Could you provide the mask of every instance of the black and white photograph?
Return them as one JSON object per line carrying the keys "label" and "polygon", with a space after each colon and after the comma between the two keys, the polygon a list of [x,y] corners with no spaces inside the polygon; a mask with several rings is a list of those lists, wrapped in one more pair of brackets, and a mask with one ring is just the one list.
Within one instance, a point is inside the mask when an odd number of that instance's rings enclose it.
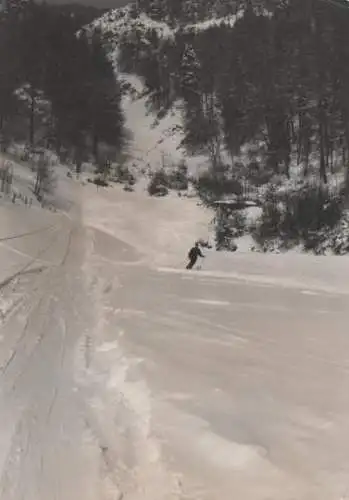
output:
{"label": "black and white photograph", "polygon": [[0,0],[0,500],[349,500],[349,150],[349,0]]}

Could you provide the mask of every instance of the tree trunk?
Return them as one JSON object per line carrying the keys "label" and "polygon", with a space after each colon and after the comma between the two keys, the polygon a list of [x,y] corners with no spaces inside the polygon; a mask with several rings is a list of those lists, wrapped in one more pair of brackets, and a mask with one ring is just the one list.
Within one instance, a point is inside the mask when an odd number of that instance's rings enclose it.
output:
{"label": "tree trunk", "polygon": [[1,113],[0,118],[0,141],[1,152],[6,152],[6,151],[5,142],[6,144],[5,138],[3,133],[4,125],[4,117]]}
{"label": "tree trunk", "polygon": [[82,170],[83,156],[83,151],[81,145],[77,145],[75,148],[75,159],[76,173],[79,178],[79,176]]}
{"label": "tree trunk", "polygon": [[93,155],[95,159],[96,164],[99,165],[99,138],[97,133],[95,132],[93,136]]}
{"label": "tree trunk", "polygon": [[321,121],[319,125],[320,146],[320,179],[325,183],[323,184],[327,184],[327,178],[326,167],[325,154],[324,135],[323,124]]}
{"label": "tree trunk", "polygon": [[303,119],[301,111],[298,116],[298,127],[297,146],[297,166],[300,165],[302,157],[302,146],[303,140],[302,142],[303,123]]}
{"label": "tree trunk", "polygon": [[308,136],[305,138],[304,145],[304,151],[303,155],[304,165],[304,177],[307,177],[308,175],[309,169],[309,165],[310,147],[310,140]]}
{"label": "tree trunk", "polygon": [[31,95],[30,118],[29,116],[29,142],[31,150],[32,150],[34,146],[35,132],[35,104],[36,104],[34,95]]}
{"label": "tree trunk", "polygon": [[209,153],[211,161],[212,169],[215,171],[220,162],[221,156],[221,140],[219,136],[215,137],[212,137],[209,139],[208,148]]}
{"label": "tree trunk", "polygon": [[62,146],[62,141],[59,133],[57,133],[56,137],[55,146],[56,152],[58,157],[61,158]]}
{"label": "tree trunk", "polygon": [[331,173],[334,174],[334,149],[332,141],[331,140],[329,147],[329,165]]}
{"label": "tree trunk", "polygon": [[345,144],[345,142],[342,146],[342,164],[345,165],[346,165],[347,160],[348,156],[347,153],[347,148]]}
{"label": "tree trunk", "polygon": [[285,167],[285,174],[288,180],[289,178],[290,180],[290,156],[288,151],[285,151],[285,157],[284,161]]}
{"label": "tree trunk", "polygon": [[34,194],[38,197],[39,197],[41,189],[41,175],[40,168],[38,168],[36,178],[34,190]]}
{"label": "tree trunk", "polygon": [[[345,154],[346,158],[345,182],[345,194],[346,204],[348,207],[349,203],[349,159],[347,154]],[[345,147],[346,153],[349,149],[349,124],[346,116],[344,114],[343,119],[344,124],[345,142]]]}
{"label": "tree trunk", "polygon": [[329,169],[330,149],[329,139],[328,126],[328,122],[327,117],[328,116],[324,115],[324,123],[323,127],[324,131],[324,143],[325,163],[325,167],[327,171]]}

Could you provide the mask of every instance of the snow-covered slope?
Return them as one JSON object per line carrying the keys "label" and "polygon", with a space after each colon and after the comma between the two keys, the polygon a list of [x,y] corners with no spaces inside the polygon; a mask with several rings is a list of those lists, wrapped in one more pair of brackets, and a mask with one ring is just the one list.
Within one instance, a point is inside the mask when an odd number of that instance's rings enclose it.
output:
{"label": "snow-covered slope", "polygon": [[84,223],[89,227],[92,240],[88,272],[95,291],[98,323],[94,335],[95,349],[90,350],[87,377],[92,395],[90,412],[100,429],[108,460],[116,470],[124,496],[138,500],[161,500],[187,498],[202,500],[230,500],[233,490],[237,497],[249,500],[287,500],[291,498],[325,500],[339,498],[346,492],[346,447],[345,430],[348,407],[345,384],[348,380],[346,353],[348,347],[345,314],[348,291],[347,278],[349,260],[332,257],[327,259],[306,256],[214,253],[209,251],[201,270],[189,273],[183,270],[187,247],[205,226],[204,213],[191,200],[153,199],[142,193],[125,193],[117,188],[97,193],[93,186],[85,186]]}
{"label": "snow-covered slope", "polygon": [[150,198],[146,193],[126,193],[118,187],[101,190],[61,177],[60,196],[69,198],[69,184],[78,210],[70,216],[8,203],[0,210],[2,237],[14,232],[39,231],[26,237],[1,243],[0,275],[37,257],[34,268],[20,280],[2,289],[0,295],[0,492],[1,500],[77,500],[106,500],[123,498],[133,500],[231,500],[232,495],[248,500],[330,500],[344,498],[347,488],[348,345],[347,311],[349,259],[332,257],[324,258],[284,255],[232,254],[208,251],[201,271],[184,272],[188,247],[196,238],[205,236],[210,216],[194,200],[169,197],[161,199]]}
{"label": "snow-covered slope", "polygon": [[195,174],[201,166],[204,168],[207,163],[207,158],[200,156],[195,157],[187,156],[184,148],[181,144],[184,136],[182,128],[180,105],[169,111],[165,117],[159,120],[149,110],[146,97],[142,96],[144,89],[142,81],[138,76],[123,74],[120,77],[122,81],[127,82],[139,97],[133,98],[130,92],[124,97],[123,106],[126,121],[125,125],[130,133],[127,149],[129,160],[129,166],[137,169],[138,173],[143,170],[146,172],[176,167],[184,158],[188,166],[190,173]]}
{"label": "snow-covered slope", "polygon": [[[209,227],[212,216],[211,212],[198,206],[195,199],[188,199],[184,201],[176,196],[170,196],[165,199],[150,197],[144,192],[126,193],[116,186],[111,190],[102,192],[100,196],[94,196],[95,188],[88,184],[85,188],[86,200],[84,210],[85,224],[107,234],[112,238],[117,238],[136,248],[142,260],[152,265],[170,265],[178,267],[183,267],[188,250],[195,241],[202,238],[207,241],[209,234]],[[113,260],[113,256],[109,255],[109,259]]]}

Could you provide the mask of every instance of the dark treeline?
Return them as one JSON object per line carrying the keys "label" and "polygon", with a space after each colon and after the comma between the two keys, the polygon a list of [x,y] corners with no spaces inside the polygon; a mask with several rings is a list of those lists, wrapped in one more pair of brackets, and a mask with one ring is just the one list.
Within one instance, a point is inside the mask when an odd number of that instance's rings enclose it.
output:
{"label": "dark treeline", "polygon": [[8,1],[7,9],[0,14],[0,132],[4,149],[12,139],[25,141],[33,148],[40,146],[53,148],[59,153],[66,153],[73,155],[78,163],[87,154],[94,154],[98,162],[102,148],[117,149],[121,144],[122,138],[123,118],[121,110],[121,92],[112,65],[106,55],[98,35],[89,36],[83,29],[78,37],[77,32],[100,13],[97,9],[69,6],[57,6],[17,1]]}
{"label": "dark treeline", "polygon": [[[345,1],[302,0],[280,1],[232,1],[207,0],[192,2],[185,0],[139,0],[134,10],[144,9],[153,19],[166,21],[175,28],[173,37],[161,40],[155,30],[149,30],[146,39],[135,32],[121,39],[121,63],[123,68],[133,70],[145,78],[147,89],[154,105],[159,109],[168,109],[175,100],[182,99],[184,103],[186,145],[192,151],[205,149],[210,155],[213,165],[219,163],[222,147],[226,148],[233,158],[238,154],[242,145],[252,142],[263,144],[265,151],[265,164],[276,173],[289,174],[291,155],[295,155],[307,176],[312,155],[316,155],[320,179],[326,183],[328,174],[339,155],[344,166],[348,163],[349,151],[349,9]],[[207,18],[209,12],[219,15],[240,14],[233,27],[226,22],[204,30],[186,29],[185,24]]]}

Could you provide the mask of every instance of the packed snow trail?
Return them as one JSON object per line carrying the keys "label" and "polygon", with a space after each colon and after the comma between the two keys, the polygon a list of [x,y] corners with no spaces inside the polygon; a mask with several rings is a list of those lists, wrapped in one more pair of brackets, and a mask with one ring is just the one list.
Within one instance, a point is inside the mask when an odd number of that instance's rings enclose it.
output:
{"label": "packed snow trail", "polygon": [[[0,500],[184,500],[229,500],[233,497],[251,500],[338,500],[345,497],[349,482],[347,417],[349,409],[349,339],[347,333],[348,259],[323,259],[277,256],[208,253],[203,270],[198,273],[183,271],[187,250],[194,240],[204,235],[210,217],[193,200],[153,199],[142,193],[126,193],[118,188],[97,191],[91,186],[75,186],[75,208],[67,215],[9,207],[0,212],[8,222],[4,235],[34,232],[22,238],[1,242],[0,253],[3,262],[15,262],[8,268],[13,278],[0,290]],[[15,273],[30,261],[30,265],[22,275]],[[6,279],[6,264],[0,276]],[[47,231],[36,231],[52,225]]]}
{"label": "packed snow trail", "polygon": [[[6,212],[8,224],[17,235],[21,233],[19,220],[28,222],[33,232],[13,241],[0,250],[2,257],[19,257],[11,272],[22,268],[25,262],[29,264],[25,272],[17,274],[2,287],[0,301],[2,311],[0,344],[0,500],[73,500],[77,498],[106,500],[119,498],[118,490],[107,469],[99,442],[89,424],[84,411],[85,405],[78,375],[85,370],[85,336],[94,323],[93,305],[87,291],[83,268],[87,247],[87,234],[76,211],[67,216],[63,214],[53,215],[37,209],[35,216],[38,223],[30,225],[32,212],[24,208],[3,207],[2,215]],[[53,225],[51,231],[39,231],[47,218]],[[40,261],[34,257],[40,252]],[[21,218],[17,219],[17,212],[21,214]]]}

